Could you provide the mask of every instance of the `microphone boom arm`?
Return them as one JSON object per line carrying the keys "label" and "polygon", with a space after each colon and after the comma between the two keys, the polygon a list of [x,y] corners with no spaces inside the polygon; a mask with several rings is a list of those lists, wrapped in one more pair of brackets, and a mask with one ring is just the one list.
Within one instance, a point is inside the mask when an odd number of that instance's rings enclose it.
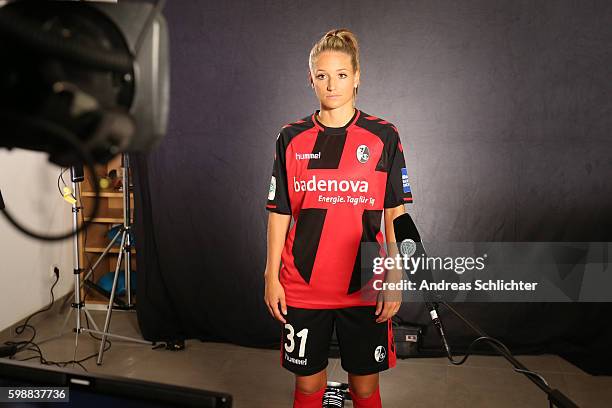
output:
{"label": "microphone boom arm", "polygon": [[[472,347],[479,341],[487,341],[491,347],[505,358],[513,365],[514,371],[522,373],[547,394],[550,406],[554,405],[563,408],[579,408],[576,404],[557,389],[551,389],[546,381],[541,375],[529,370],[513,356],[508,348],[500,341],[487,335],[484,331],[464,317],[434,292],[425,290],[424,292],[428,295],[424,303],[428,310],[433,323],[440,336],[448,358],[453,365],[462,365],[470,355]],[[469,345],[463,358],[459,361],[454,360],[450,347],[447,341],[442,322],[437,313],[437,302],[431,300],[435,298],[446,307],[480,336]],[[403,256],[413,256],[417,247],[421,245],[423,255],[427,256],[423,247],[419,233],[414,222],[407,212],[393,219],[396,243],[401,243],[399,251]],[[418,276],[428,272],[433,282],[433,277],[428,269],[422,269]],[[409,254],[402,250],[402,247],[411,248],[411,253]],[[402,245],[406,240],[410,245]]]}

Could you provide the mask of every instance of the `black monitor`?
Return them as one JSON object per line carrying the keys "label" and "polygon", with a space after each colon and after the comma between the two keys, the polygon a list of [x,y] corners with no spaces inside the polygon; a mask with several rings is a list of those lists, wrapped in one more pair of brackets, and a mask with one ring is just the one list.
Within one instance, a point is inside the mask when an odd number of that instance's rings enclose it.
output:
{"label": "black monitor", "polygon": [[[34,406],[49,407],[123,407],[127,408],[154,407],[188,407],[227,408],[232,407],[232,398],[230,394],[144,381],[83,372],[65,368],[58,368],[5,359],[0,359],[0,388],[5,387],[68,387],[69,402],[26,402],[20,403],[16,401],[9,406],[18,407],[30,407]],[[1,402],[0,406],[6,406]]]}

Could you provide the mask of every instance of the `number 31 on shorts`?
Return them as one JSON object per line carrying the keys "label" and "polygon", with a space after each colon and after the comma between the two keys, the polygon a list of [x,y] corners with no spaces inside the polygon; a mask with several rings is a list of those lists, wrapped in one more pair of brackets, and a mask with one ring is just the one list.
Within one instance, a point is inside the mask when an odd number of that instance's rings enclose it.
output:
{"label": "number 31 on shorts", "polygon": [[284,343],[284,347],[287,353],[293,352],[295,345],[294,335],[300,339],[299,354],[298,352],[299,357],[305,357],[305,350],[308,332],[308,329],[306,328],[303,329],[296,334],[294,329],[291,324],[287,323],[284,327],[289,330],[289,332],[286,337],[287,337],[288,343]]}

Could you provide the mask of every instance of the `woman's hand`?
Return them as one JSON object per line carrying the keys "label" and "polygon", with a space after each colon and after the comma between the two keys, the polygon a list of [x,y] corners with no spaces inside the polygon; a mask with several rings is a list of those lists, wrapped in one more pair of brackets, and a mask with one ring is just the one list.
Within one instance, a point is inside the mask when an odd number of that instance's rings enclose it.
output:
{"label": "woman's hand", "polygon": [[378,295],[375,315],[377,316],[376,323],[381,323],[386,321],[391,318],[397,313],[400,308],[402,301],[396,301],[398,295],[394,293],[393,294],[385,293],[385,291],[381,291]]}
{"label": "woman's hand", "polygon": [[266,267],[264,272],[265,286],[264,300],[268,308],[271,315],[276,319],[286,324],[286,322],[280,311],[286,315],[287,311],[285,300],[285,292],[279,280],[279,270],[281,263],[281,255],[291,220],[291,215],[270,212],[268,222],[267,242],[268,242]]}
{"label": "woman's hand", "polygon": [[[402,292],[397,290],[384,290],[378,293],[376,310],[375,314],[379,317],[375,321],[379,323],[386,321],[396,314],[400,308],[402,301]],[[386,238],[388,254],[389,258],[395,258],[398,253],[395,241],[395,234],[393,220],[405,212],[404,204],[397,205],[399,206],[384,209],[385,234]],[[386,271],[386,276],[385,281],[388,283],[399,283],[402,278],[402,270],[395,268]]]}
{"label": "woman's hand", "polygon": [[[287,309],[285,301],[285,292],[278,278],[272,276],[270,277],[266,277],[265,282],[265,292],[264,299],[270,313],[274,318],[284,323],[287,323],[283,316],[287,314]],[[279,308],[279,302],[280,304],[280,311]]]}

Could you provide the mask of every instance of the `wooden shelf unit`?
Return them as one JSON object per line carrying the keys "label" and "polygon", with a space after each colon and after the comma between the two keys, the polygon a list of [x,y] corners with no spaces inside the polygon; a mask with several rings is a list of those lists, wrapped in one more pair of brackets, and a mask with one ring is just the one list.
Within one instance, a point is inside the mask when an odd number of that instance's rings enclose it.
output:
{"label": "wooden shelf unit", "polygon": [[[97,260],[111,240],[108,236],[109,230],[116,224],[123,224],[123,192],[111,189],[101,189],[98,214],[91,220],[91,213],[93,209],[95,197],[95,191],[92,185],[93,180],[89,170],[85,168],[85,179],[80,185],[80,203],[82,207],[79,219],[80,226],[84,219],[91,222],[87,230],[79,234],[79,253],[83,272],[82,279],[86,276],[89,269]],[[96,268],[90,278],[96,284],[102,276],[109,272],[114,273],[118,259],[120,240],[120,236],[114,245]],[[116,169],[118,177],[122,178],[121,156],[120,154],[111,159],[107,164],[95,166],[98,177],[107,176],[111,169]],[[81,295],[87,304],[92,305],[108,304],[108,299],[84,285]],[[131,255],[131,265],[132,271],[136,271],[136,250],[132,245]],[[133,223],[133,214],[134,202],[133,191],[130,191],[131,222]],[[132,303],[135,303],[135,294],[132,294]],[[126,295],[120,298],[125,299]]]}

